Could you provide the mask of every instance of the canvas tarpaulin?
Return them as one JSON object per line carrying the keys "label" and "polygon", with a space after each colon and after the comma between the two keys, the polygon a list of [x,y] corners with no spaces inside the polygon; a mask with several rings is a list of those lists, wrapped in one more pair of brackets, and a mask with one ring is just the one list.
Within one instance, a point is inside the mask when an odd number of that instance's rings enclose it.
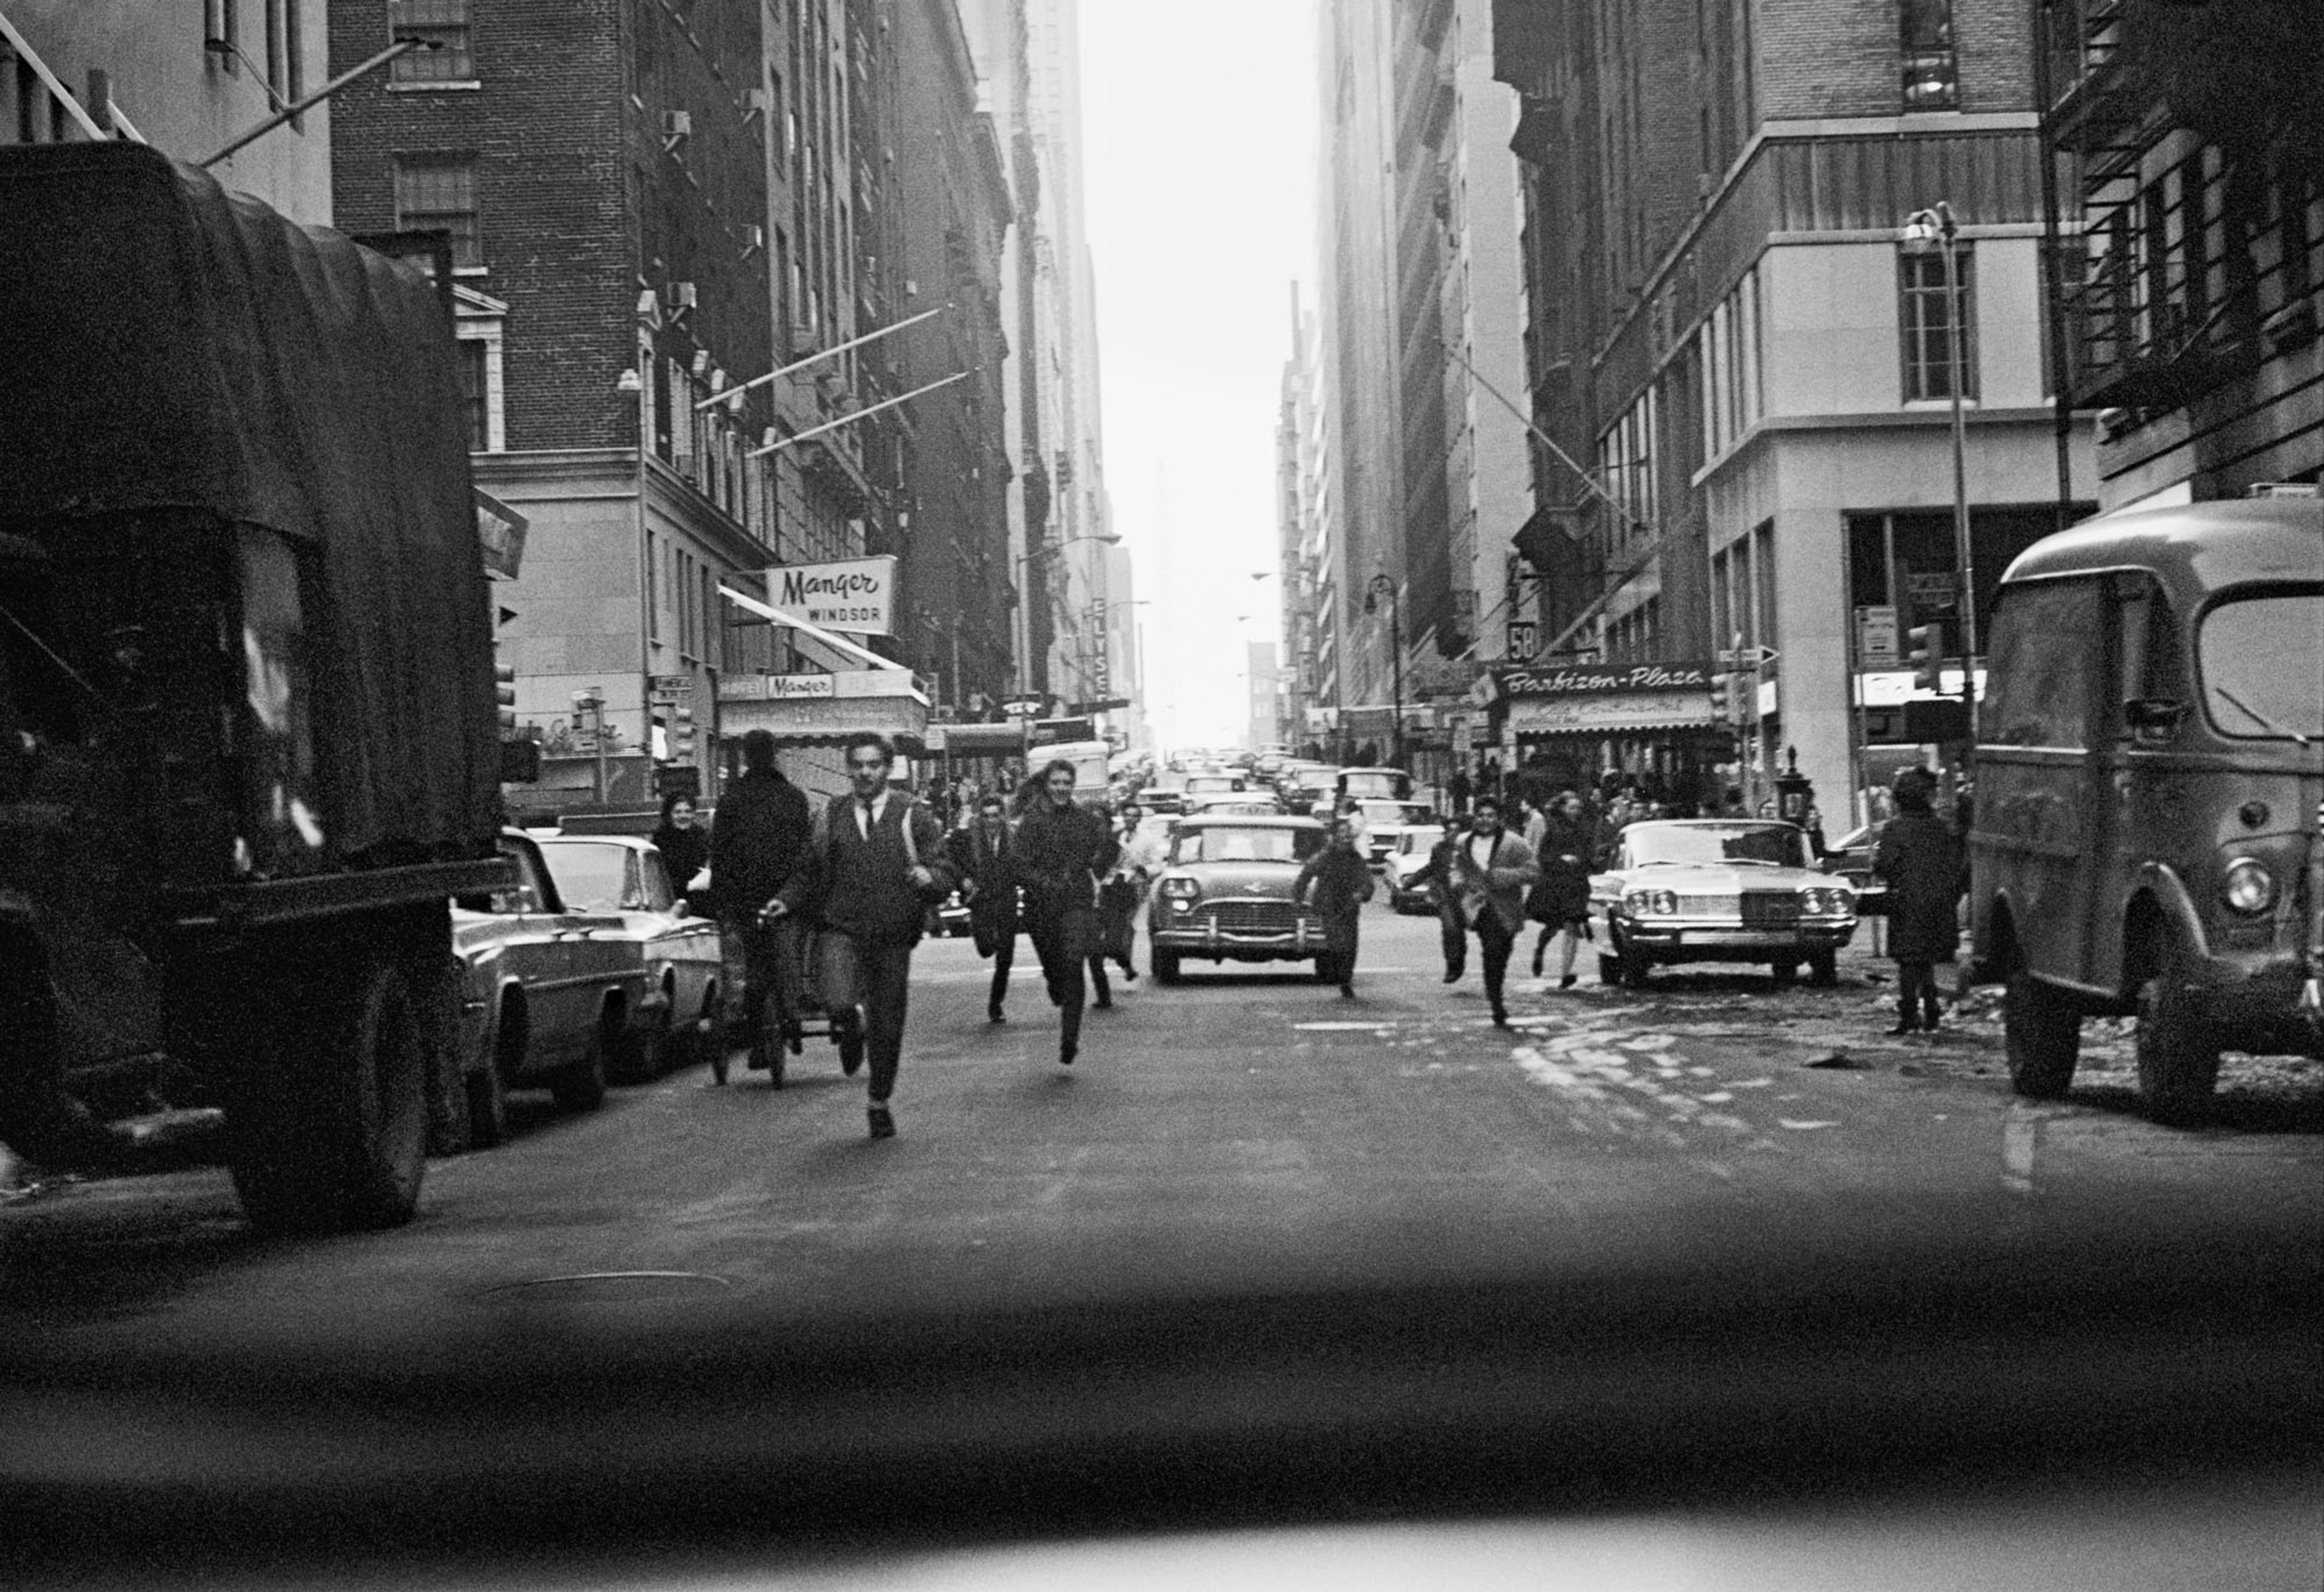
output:
{"label": "canvas tarpaulin", "polygon": [[332,851],[355,864],[489,854],[500,810],[490,627],[451,329],[426,275],[325,229],[304,227],[141,144],[84,143],[0,148],[0,523],[58,523],[170,509],[271,528],[318,550],[323,610],[309,617],[317,680],[313,717]]}

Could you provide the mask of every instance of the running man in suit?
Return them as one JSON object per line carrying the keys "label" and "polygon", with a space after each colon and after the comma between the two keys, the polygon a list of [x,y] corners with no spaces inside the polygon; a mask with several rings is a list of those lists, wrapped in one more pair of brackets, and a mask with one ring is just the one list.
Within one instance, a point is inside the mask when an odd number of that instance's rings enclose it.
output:
{"label": "running man in suit", "polygon": [[[852,793],[831,799],[816,828],[814,897],[821,903],[824,996],[849,1071],[869,1051],[868,1121],[872,1138],[891,1138],[896,1131],[890,1103],[897,1080],[907,1009],[911,954],[922,934],[927,903],[953,889],[954,879],[938,820],[907,794],[888,789],[894,752],[885,737],[867,733],[853,737],[845,748]],[[810,906],[808,887],[799,884],[781,898],[786,912],[798,913]]]}
{"label": "running man in suit", "polygon": [[1502,804],[1498,797],[1480,795],[1473,801],[1471,832],[1455,847],[1452,859],[1452,889],[1481,948],[1484,982],[1495,1025],[1507,1026],[1508,1019],[1503,994],[1506,972],[1515,941],[1526,925],[1526,898],[1540,876],[1540,869],[1526,843],[1504,831]]}

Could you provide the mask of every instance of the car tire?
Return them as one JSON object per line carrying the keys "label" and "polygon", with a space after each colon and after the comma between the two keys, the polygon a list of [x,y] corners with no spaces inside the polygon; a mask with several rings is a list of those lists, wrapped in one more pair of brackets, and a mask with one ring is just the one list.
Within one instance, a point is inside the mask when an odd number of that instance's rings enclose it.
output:
{"label": "car tire", "polygon": [[2020,968],[2012,969],[2006,986],[2003,1014],[2007,1066],[2014,1092],[2026,1098],[2054,1099],[2067,1095],[2078,1063],[2080,1012],[2070,995]]}
{"label": "car tire", "polygon": [[1776,959],[1770,964],[1770,970],[1774,983],[1779,986],[1790,986],[1797,981],[1800,971],[1800,963],[1794,959]]}
{"label": "car tire", "polygon": [[1618,957],[1601,953],[1598,959],[1600,982],[1606,986],[1619,986],[1623,978],[1623,966]]}
{"label": "car tire", "polygon": [[1173,949],[1151,947],[1149,957],[1152,976],[1157,984],[1170,986],[1179,985],[1183,979],[1180,953]]}
{"label": "car tire", "polygon": [[253,1226],[275,1234],[370,1230],[401,1225],[414,1214],[425,1166],[429,1125],[426,1048],[407,985],[396,967],[382,965],[358,970],[356,988],[328,974],[293,984],[291,1005],[255,1021],[254,1064],[228,1098],[228,1168]]}
{"label": "car tire", "polygon": [[640,1084],[651,1081],[662,1069],[669,1038],[667,1011],[660,1016],[650,1019],[644,1026],[624,1031],[618,1046],[620,1061],[613,1077],[622,1084]]}
{"label": "car tire", "polygon": [[1812,953],[1807,959],[1810,982],[1818,987],[1828,987],[1836,984],[1838,974],[1837,952],[1827,948]]}
{"label": "car tire", "polygon": [[2139,1092],[2143,1109],[2151,1121],[2166,1125],[2190,1125],[2204,1117],[2216,1088],[2222,1043],[2217,1031],[2203,1021],[2186,974],[2186,959],[2174,935],[2165,939],[2154,972],[2139,985],[2135,1046]]}
{"label": "car tire", "polygon": [[607,1095],[605,1060],[611,1042],[607,1023],[603,1022],[594,1030],[584,1057],[550,1076],[549,1088],[555,1105],[567,1112],[591,1111],[602,1106]]}
{"label": "car tire", "polygon": [[488,1047],[481,1067],[465,1075],[464,1083],[468,1118],[468,1140],[472,1149],[495,1148],[506,1140],[508,1130],[506,1088],[499,1067],[496,1044]]}

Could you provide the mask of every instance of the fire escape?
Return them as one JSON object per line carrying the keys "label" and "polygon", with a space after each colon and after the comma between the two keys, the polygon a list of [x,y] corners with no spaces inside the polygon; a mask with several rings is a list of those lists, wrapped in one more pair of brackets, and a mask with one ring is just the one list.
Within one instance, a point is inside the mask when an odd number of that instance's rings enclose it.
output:
{"label": "fire escape", "polygon": [[2138,21],[2139,0],[2058,0],[2047,9],[2052,138],[2068,171],[2079,176],[2081,246],[2068,241],[2060,258],[2065,387],[2073,409],[2131,411],[2129,419],[2193,404],[2316,338],[2324,268],[2324,228],[2317,225],[2318,178],[2287,157],[2283,125],[2230,148],[2184,125],[2155,87],[2154,74],[2130,69],[2127,30]]}

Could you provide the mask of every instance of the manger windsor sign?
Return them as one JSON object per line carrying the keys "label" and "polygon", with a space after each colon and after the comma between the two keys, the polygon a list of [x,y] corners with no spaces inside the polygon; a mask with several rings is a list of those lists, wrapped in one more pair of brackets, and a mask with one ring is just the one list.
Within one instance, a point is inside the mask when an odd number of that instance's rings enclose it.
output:
{"label": "manger windsor sign", "polygon": [[891,555],[834,562],[778,567],[766,570],[769,606],[808,624],[849,634],[890,635],[898,560]]}

